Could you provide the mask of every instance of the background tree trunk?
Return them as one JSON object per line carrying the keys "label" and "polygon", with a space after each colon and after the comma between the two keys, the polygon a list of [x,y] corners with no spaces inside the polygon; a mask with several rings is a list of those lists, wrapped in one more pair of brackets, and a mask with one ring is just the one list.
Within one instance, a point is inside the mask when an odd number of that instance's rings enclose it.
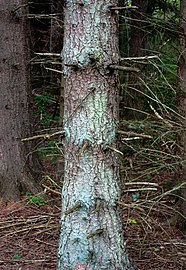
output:
{"label": "background tree trunk", "polygon": [[109,70],[109,65],[118,63],[119,56],[118,45],[117,14],[109,10],[109,6],[117,6],[117,1],[90,0],[80,2],[66,1],[65,14],[65,23],[64,44],[62,56],[63,60],[65,80],[65,98],[64,127],[66,131],[65,150],[66,155],[64,183],[62,194],[62,214],[61,231],[59,247],[59,259],[58,270],[97,269],[121,270],[128,269],[133,269],[128,258],[122,234],[122,226],[116,203],[120,199],[119,172],[117,153],[113,150],[116,146],[116,132],[118,121],[118,80],[117,71]]}
{"label": "background tree trunk", "polygon": [[[27,2],[23,0],[0,0],[0,34],[1,38],[0,45],[0,79],[1,83],[0,100],[0,183],[0,196],[3,201],[18,200],[20,197],[21,192],[30,191],[34,193],[39,191],[38,184],[33,177],[33,173],[30,168],[29,163],[33,165],[33,161],[31,153],[32,149],[30,143],[25,143],[21,142],[22,138],[29,136],[30,132],[30,114],[29,110],[30,92],[29,67],[28,60],[28,48],[26,26],[26,6]],[[36,166],[38,162],[34,161],[34,166]]]}
{"label": "background tree trunk", "polygon": [[[129,47],[129,57],[140,57],[146,55],[147,43],[147,30],[146,32],[147,24],[147,15],[148,1],[140,0],[132,0],[132,5],[139,8],[131,11],[131,22],[130,27],[131,31]],[[142,112],[145,108],[145,99],[144,95],[137,92],[137,90],[144,91],[144,85],[142,86],[139,78],[139,74],[131,73],[129,74],[128,87],[129,85],[128,91],[129,95],[127,95],[126,102],[126,107],[130,107],[132,109],[127,112],[126,117],[129,119],[135,120],[139,119],[144,118],[144,114],[139,112],[141,110]],[[141,70],[141,78],[145,70],[144,64],[134,62],[135,67]]]}
{"label": "background tree trunk", "polygon": [[[181,180],[182,181],[186,183],[186,0],[182,0],[181,2],[180,11],[180,26],[179,33],[180,31],[179,44],[179,49],[178,70],[178,80],[177,99],[178,109],[180,114],[184,117],[184,121],[182,121],[183,129],[184,131],[180,132],[182,133],[178,135],[178,142],[182,148],[183,150],[182,157],[183,155],[183,162]],[[180,213],[183,215],[178,217],[178,225],[181,230],[185,230],[186,232],[186,184],[182,187],[181,191],[181,195],[182,199],[180,201]]]}
{"label": "background tree trunk", "polygon": [[138,7],[138,9],[131,12],[131,30],[130,49],[130,56],[146,56],[147,38],[147,30],[146,32],[147,22],[144,21],[148,19],[146,17],[147,15],[148,1],[140,0],[132,0],[132,5]]}

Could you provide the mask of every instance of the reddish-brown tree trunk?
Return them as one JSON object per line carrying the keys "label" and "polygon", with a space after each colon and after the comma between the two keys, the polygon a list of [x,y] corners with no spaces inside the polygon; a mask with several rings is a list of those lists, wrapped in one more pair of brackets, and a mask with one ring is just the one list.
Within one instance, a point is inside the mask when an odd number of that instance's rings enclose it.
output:
{"label": "reddish-brown tree trunk", "polygon": [[181,190],[180,194],[182,198],[180,200],[180,212],[181,214],[178,219],[178,224],[179,228],[186,231],[186,5],[186,0],[182,0],[181,2],[180,11],[180,25],[179,32],[180,30],[179,43],[179,48],[178,71],[178,78],[177,99],[178,111],[182,117],[181,122],[183,126],[183,130],[178,136],[178,142],[182,148],[182,155],[183,157],[181,178],[179,184],[182,182],[185,183],[182,187]]}
{"label": "reddish-brown tree trunk", "polygon": [[[21,142],[21,139],[30,135],[30,113],[29,109],[30,93],[29,71],[27,34],[26,21],[26,6],[27,2],[23,0],[0,0],[0,76],[1,85],[0,98],[0,198],[4,201],[16,200],[20,198],[21,192],[29,191],[36,192],[39,190],[38,185],[38,179],[34,179],[29,163],[33,164],[31,143]],[[38,165],[36,161],[35,166]]]}
{"label": "reddish-brown tree trunk", "polygon": [[[129,57],[140,57],[146,55],[147,39],[147,34],[146,30],[147,26],[146,18],[148,5],[148,1],[140,0],[132,0],[132,5],[139,8],[131,11],[131,20],[130,27],[131,31],[130,40],[129,47],[130,45],[129,52]],[[144,92],[144,86],[145,85],[141,86],[141,82],[138,78],[139,74],[131,73],[129,74],[128,85],[129,86],[128,91],[129,95],[126,97],[129,97],[125,100],[126,106],[132,108],[126,113],[126,118],[135,120],[136,119],[140,119],[144,117],[144,114],[139,112],[144,110],[145,103],[145,99],[144,95],[138,92],[138,90]],[[137,64],[135,61],[135,67],[141,70],[141,75],[145,72],[143,64]]]}
{"label": "reddish-brown tree trunk", "polygon": [[140,0],[133,0],[132,3],[133,6],[137,6],[139,8],[137,9],[132,11],[131,14],[131,30],[130,49],[130,56],[144,56],[146,55],[147,37],[146,26],[147,28],[146,16],[144,15],[147,15],[148,1]]}

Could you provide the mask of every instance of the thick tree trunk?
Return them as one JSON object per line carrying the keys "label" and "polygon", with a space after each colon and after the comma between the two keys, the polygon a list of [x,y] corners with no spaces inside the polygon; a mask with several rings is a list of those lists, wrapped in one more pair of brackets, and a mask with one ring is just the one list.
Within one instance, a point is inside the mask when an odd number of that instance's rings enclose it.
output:
{"label": "thick tree trunk", "polygon": [[179,50],[178,71],[178,81],[177,98],[178,110],[181,115],[185,118],[182,122],[184,132],[180,133],[178,137],[178,142],[182,148],[183,150],[182,157],[183,155],[182,175],[181,179],[185,184],[182,188],[181,191],[181,195],[182,199],[180,201],[180,213],[183,215],[178,218],[178,224],[179,228],[186,231],[186,4],[186,0],[182,0],[181,2],[180,11],[180,27],[179,32],[180,30],[179,45]]}
{"label": "thick tree trunk", "polygon": [[25,143],[21,142],[22,138],[29,136],[30,128],[30,117],[29,108],[30,88],[28,62],[28,50],[26,26],[25,13],[26,1],[22,0],[0,0],[0,34],[1,38],[0,45],[0,79],[1,83],[0,100],[0,196],[3,201],[18,200],[20,197],[21,192],[29,191],[34,192],[38,192],[38,185],[34,179],[29,166],[29,161],[33,161],[30,152],[32,151],[30,143]]}
{"label": "thick tree trunk", "polygon": [[118,80],[117,71],[109,70],[109,65],[118,64],[119,55],[118,46],[117,14],[110,11],[110,6],[117,6],[117,0],[107,1],[100,0],[74,1],[68,0],[65,6],[65,21],[64,46],[62,56],[64,66],[65,84],[65,100],[64,127],[67,135],[64,142],[66,155],[64,183],[62,194],[62,208],[61,231],[59,246],[59,257],[58,270],[75,270],[79,269],[96,270],[104,269],[113,270],[120,270],[133,269],[128,258],[122,234],[122,226],[116,203],[120,198],[118,156],[114,150],[116,146],[116,135],[118,120]]}

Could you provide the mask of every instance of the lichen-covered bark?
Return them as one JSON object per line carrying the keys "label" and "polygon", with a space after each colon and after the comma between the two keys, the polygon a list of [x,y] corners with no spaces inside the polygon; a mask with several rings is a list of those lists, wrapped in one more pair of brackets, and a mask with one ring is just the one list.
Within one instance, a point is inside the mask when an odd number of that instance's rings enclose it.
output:
{"label": "lichen-covered bark", "polygon": [[118,63],[119,54],[118,49],[117,17],[116,13],[110,11],[110,6],[116,6],[118,1],[103,1],[84,0],[80,1],[66,1],[65,14],[65,27],[64,46],[62,54],[65,80],[65,96],[64,127],[66,134],[64,142],[65,148],[65,169],[64,184],[62,192],[62,207],[61,232],[59,246],[59,257],[58,270],[75,270],[79,269],[96,270],[106,269],[111,270],[120,270],[133,269],[128,259],[123,239],[121,222],[117,208],[117,202],[120,198],[118,155],[113,149],[116,148],[116,133],[118,121],[118,79],[117,72],[109,70],[109,65]]}

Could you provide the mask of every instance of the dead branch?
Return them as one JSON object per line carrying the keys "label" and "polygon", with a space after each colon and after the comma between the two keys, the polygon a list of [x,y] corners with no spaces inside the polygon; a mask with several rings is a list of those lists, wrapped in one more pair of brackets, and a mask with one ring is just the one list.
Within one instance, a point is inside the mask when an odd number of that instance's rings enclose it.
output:
{"label": "dead branch", "polygon": [[130,137],[131,136],[136,136],[146,138],[152,138],[152,136],[144,134],[140,134],[135,132],[129,131],[130,132],[118,130],[117,133],[122,135],[126,135]]}
{"label": "dead branch", "polygon": [[126,67],[117,65],[110,65],[109,68],[111,69],[124,71],[129,72],[137,72],[137,73],[141,71],[137,68],[130,67]]}
{"label": "dead branch", "polygon": [[61,130],[63,131],[59,131],[51,134],[46,133],[48,134],[44,134],[36,135],[34,136],[21,139],[21,141],[28,141],[37,139],[41,138],[45,139],[49,139],[54,136],[62,134],[63,136],[65,133],[65,131]]}
{"label": "dead branch", "polygon": [[160,58],[156,55],[152,56],[146,56],[136,57],[132,57],[120,58],[120,61],[127,61],[125,60],[131,61],[144,60],[155,59]]}
{"label": "dead branch", "polygon": [[144,209],[138,206],[131,204],[127,204],[121,201],[116,201],[117,204],[122,205],[128,208],[131,208],[136,209],[142,212],[144,212]]}
{"label": "dead branch", "polygon": [[33,54],[44,56],[56,56],[60,57],[60,54],[58,53],[35,53]]}
{"label": "dead branch", "polygon": [[111,10],[119,10],[117,11],[124,10],[137,9],[139,8],[136,6],[126,6],[124,7],[110,7]]}

